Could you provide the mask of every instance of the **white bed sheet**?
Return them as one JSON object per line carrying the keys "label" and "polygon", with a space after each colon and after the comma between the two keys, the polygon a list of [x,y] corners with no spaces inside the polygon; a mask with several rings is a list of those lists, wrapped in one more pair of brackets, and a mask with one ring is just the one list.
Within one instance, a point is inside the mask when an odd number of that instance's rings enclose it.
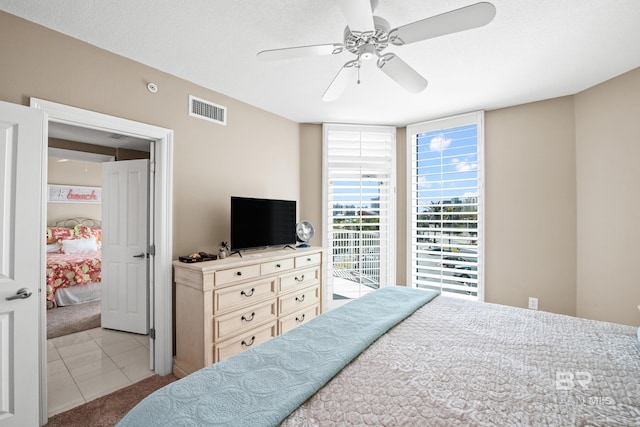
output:
{"label": "white bed sheet", "polygon": [[85,303],[87,302],[101,299],[101,282],[94,282],[81,286],[72,286],[65,288],[58,288],[54,295],[57,306],[65,306]]}

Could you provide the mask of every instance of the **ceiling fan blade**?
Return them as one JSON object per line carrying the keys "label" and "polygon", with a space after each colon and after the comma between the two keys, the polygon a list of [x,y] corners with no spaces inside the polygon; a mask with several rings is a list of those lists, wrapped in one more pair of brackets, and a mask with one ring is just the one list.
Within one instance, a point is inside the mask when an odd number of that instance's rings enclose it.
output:
{"label": "ceiling fan blade", "polygon": [[375,31],[373,16],[371,0],[339,0],[339,4],[348,26],[351,31],[362,32]]}
{"label": "ceiling fan blade", "polygon": [[358,64],[358,60],[353,60],[344,64],[322,96],[322,100],[326,102],[330,102],[339,98],[347,87],[349,82],[356,79],[356,73]]}
{"label": "ceiling fan blade", "polygon": [[390,53],[380,57],[377,64],[381,70],[406,90],[412,93],[417,93],[425,89],[428,83],[423,77],[403,60],[394,54]]}
{"label": "ceiling fan blade", "polygon": [[321,45],[316,45],[295,47],[267,50],[263,50],[257,54],[258,58],[262,60],[277,60],[290,59],[313,56],[319,56],[335,54],[342,52],[343,48],[343,44],[325,44]]}
{"label": "ceiling fan blade", "polygon": [[407,44],[444,35],[462,31],[483,26],[492,21],[496,14],[496,10],[493,4],[486,2],[482,2],[468,6],[408,24],[394,29],[389,33],[389,37],[392,44],[397,45]]}

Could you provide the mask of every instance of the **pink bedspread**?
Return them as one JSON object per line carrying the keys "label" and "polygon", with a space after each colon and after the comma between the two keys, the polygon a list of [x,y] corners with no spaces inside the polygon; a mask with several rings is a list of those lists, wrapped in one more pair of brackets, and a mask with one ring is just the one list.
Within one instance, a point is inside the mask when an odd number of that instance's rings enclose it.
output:
{"label": "pink bedspread", "polygon": [[77,285],[86,285],[93,282],[101,282],[101,250],[71,254],[51,253],[47,254],[47,268],[46,272],[47,288],[47,309],[55,308],[56,304],[54,294],[57,289]]}

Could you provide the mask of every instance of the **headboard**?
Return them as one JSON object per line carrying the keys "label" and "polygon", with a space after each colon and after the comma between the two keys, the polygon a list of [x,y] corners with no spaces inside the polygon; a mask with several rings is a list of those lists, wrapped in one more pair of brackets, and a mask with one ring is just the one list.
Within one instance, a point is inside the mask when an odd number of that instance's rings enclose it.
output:
{"label": "headboard", "polygon": [[102,224],[100,220],[93,219],[91,218],[78,217],[74,218],[70,218],[66,219],[58,220],[48,226],[59,227],[72,228],[78,225],[82,225],[93,228],[101,228]]}

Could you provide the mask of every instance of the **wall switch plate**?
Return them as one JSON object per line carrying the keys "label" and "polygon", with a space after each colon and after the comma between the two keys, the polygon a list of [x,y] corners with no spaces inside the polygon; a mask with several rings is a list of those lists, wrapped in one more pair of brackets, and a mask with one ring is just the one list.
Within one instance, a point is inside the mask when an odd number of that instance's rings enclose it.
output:
{"label": "wall switch plate", "polygon": [[529,309],[536,310],[538,309],[538,298],[533,297],[529,297],[528,306]]}

